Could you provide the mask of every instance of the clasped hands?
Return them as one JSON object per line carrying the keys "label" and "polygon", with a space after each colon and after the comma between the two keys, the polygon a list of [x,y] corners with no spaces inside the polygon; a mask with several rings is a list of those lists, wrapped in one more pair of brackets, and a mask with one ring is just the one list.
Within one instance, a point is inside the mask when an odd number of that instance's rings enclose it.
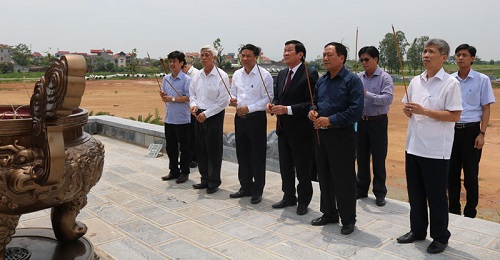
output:
{"label": "clasped hands", "polygon": [[314,110],[310,110],[308,114],[308,118],[313,122],[313,125],[315,129],[322,129],[326,128],[331,125],[330,121],[328,117],[318,117],[318,112]]}
{"label": "clasped hands", "polygon": [[191,114],[196,118],[199,123],[203,123],[206,119],[206,116],[204,112],[202,112],[197,115],[196,113],[198,110],[197,106],[193,106],[192,108],[191,106]]}
{"label": "clasped hands", "polygon": [[272,115],[281,115],[288,114],[288,110],[286,106],[280,105],[275,105],[270,103],[266,105],[266,112]]}
{"label": "clasped hands", "polygon": [[172,99],[173,96],[170,96],[165,93],[162,90],[160,93],[160,96],[163,102],[173,102]]}
{"label": "clasped hands", "polygon": [[237,107],[238,103],[236,98],[231,98],[230,101],[229,106],[233,106],[236,107],[236,111],[237,115],[241,117],[245,117],[249,112],[248,106]]}

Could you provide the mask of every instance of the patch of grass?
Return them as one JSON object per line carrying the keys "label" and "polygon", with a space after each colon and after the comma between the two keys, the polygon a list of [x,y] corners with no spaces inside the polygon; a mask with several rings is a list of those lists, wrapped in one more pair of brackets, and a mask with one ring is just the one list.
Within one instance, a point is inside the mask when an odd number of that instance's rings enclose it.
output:
{"label": "patch of grass", "polygon": [[14,72],[10,73],[0,73],[0,78],[14,78],[18,79],[29,78],[38,78],[42,77],[45,73],[46,72]]}
{"label": "patch of grass", "polygon": [[[96,113],[95,116],[105,115],[114,116],[113,114],[110,114],[110,112],[106,112],[100,111]],[[89,116],[94,116],[94,111],[90,111],[89,114]]]}
{"label": "patch of grass", "polygon": [[157,108],[155,108],[155,113],[154,117],[150,112],[146,117],[144,117],[141,115],[138,116],[137,119],[131,116],[128,119],[140,122],[148,123],[158,125],[164,125],[163,118],[162,119],[159,115],[159,112]]}

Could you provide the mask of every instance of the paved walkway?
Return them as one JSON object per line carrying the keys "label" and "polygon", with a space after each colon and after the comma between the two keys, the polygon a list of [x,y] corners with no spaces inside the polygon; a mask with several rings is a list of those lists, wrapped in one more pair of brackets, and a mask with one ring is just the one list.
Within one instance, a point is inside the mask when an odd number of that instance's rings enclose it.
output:
{"label": "paved walkway", "polygon": [[[295,214],[296,207],[274,210],[270,205],[282,198],[280,174],[267,172],[267,181],[262,202],[256,205],[251,204],[248,197],[241,199],[230,199],[228,195],[238,189],[237,164],[223,161],[222,184],[218,192],[207,196],[205,190],[192,190],[192,184],[199,181],[200,176],[196,169],[193,170],[189,181],[183,184],[161,181],[160,177],[167,173],[168,159],[166,155],[158,158],[146,158],[147,149],[101,136],[94,136],[104,143],[106,151],[104,170],[101,180],[90,192],[87,205],[77,217],[88,226],[87,238],[91,240],[102,259],[299,259],[476,259],[500,259],[500,224],[479,219],[472,219],[450,215],[450,230],[452,234],[448,247],[444,253],[437,255],[428,255],[425,250],[431,239],[411,244],[399,245],[395,239],[409,230],[409,204],[389,199],[386,207],[376,207],[373,196],[358,201],[356,231],[347,237],[340,234],[341,227],[336,223],[321,227],[314,227],[309,224],[312,219],[320,216],[319,207],[319,186],[314,182],[314,196],[307,215],[301,216]],[[19,227],[50,227],[49,209],[22,216]]]}

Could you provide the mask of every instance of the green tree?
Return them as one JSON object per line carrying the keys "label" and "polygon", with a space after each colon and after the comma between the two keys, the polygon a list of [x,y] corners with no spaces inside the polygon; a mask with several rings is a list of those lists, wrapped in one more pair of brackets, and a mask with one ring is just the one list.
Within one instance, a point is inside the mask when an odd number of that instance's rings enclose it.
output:
{"label": "green tree", "polygon": [[31,63],[32,54],[30,49],[29,48],[26,44],[21,43],[17,45],[12,49],[12,58],[16,63],[17,64],[21,66],[29,66]]}
{"label": "green tree", "polygon": [[415,38],[413,42],[408,50],[407,55],[407,62],[409,66],[410,70],[410,73],[414,73],[418,70],[422,71],[423,67],[422,60],[421,58],[425,42],[430,39],[429,38],[428,36],[420,36],[422,37]]}
{"label": "green tree", "polygon": [[135,47],[130,54],[130,62],[127,66],[128,69],[130,73],[131,74],[133,75],[137,73],[138,65],[139,65],[139,61],[137,58],[137,51]]}
{"label": "green tree", "polygon": [[[384,68],[388,69],[389,73],[400,73],[400,66],[398,58],[398,55],[395,42],[393,33],[387,33],[384,38],[379,44],[379,48],[380,54],[379,62],[380,66],[384,67]],[[406,38],[404,33],[401,31],[397,31],[396,36],[401,56],[401,60],[405,57],[406,49],[409,45]],[[404,66],[404,60],[403,61]]]}
{"label": "green tree", "polygon": [[456,56],[454,55],[450,55],[447,60],[446,63],[449,64],[455,64],[456,62]]}
{"label": "green tree", "polygon": [[213,43],[214,48],[217,50],[217,56],[216,61],[219,66],[222,66],[224,62],[225,59],[223,55],[222,54],[223,49],[224,51],[224,47],[222,46],[220,38],[217,38]]}
{"label": "green tree", "polygon": [[322,61],[322,55],[318,55],[314,60],[308,62],[308,66],[312,67],[317,70],[321,69],[323,64]]}
{"label": "green tree", "polygon": [[489,62],[490,65],[494,65],[495,63],[495,62],[492,58]]}
{"label": "green tree", "polygon": [[12,63],[3,62],[1,63],[0,64],[0,72],[3,73],[9,73],[13,72],[14,68],[14,67]]}
{"label": "green tree", "polygon": [[46,68],[48,68],[54,60],[56,58],[50,53],[51,49],[50,47],[48,50],[43,52],[45,55],[46,56],[42,56],[35,60],[33,60],[33,64],[39,66]]}

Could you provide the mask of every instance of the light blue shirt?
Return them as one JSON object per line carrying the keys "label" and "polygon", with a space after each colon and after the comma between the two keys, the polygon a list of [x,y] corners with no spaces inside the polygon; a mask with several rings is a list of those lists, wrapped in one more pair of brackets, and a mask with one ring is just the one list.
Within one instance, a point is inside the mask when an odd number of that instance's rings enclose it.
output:
{"label": "light blue shirt", "polygon": [[[177,76],[178,77],[173,78],[171,74],[166,75],[163,79],[162,86],[162,90],[166,95],[171,96],[177,99],[181,97],[178,96],[190,96],[189,91],[189,87],[191,80],[191,78],[185,74],[181,70]],[[187,102],[166,102],[166,114],[164,122],[170,124],[186,124],[190,123],[191,117],[190,110]],[[173,86],[176,91],[171,87]],[[177,95],[176,90],[178,93]]]}
{"label": "light blue shirt", "polygon": [[482,106],[493,103],[495,103],[495,99],[491,83],[489,77],[484,74],[478,72],[471,69],[465,80],[461,79],[458,75],[458,72],[453,73],[452,76],[456,78],[459,82],[461,87],[461,92],[463,103],[463,108],[459,122],[460,123],[480,122],[482,114]]}

